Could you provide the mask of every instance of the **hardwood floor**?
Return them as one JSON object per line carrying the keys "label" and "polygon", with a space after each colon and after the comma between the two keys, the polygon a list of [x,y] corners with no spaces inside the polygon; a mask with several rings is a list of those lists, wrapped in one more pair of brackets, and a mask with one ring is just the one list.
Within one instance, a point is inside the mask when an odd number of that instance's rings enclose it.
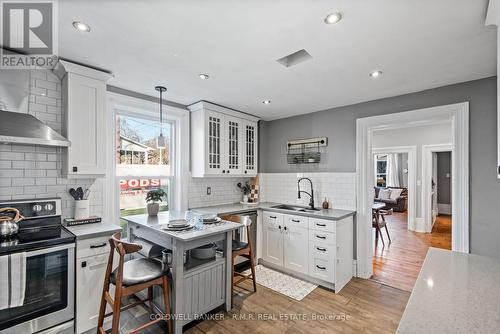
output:
{"label": "hardwood floor", "polygon": [[451,249],[451,216],[438,216],[433,228],[432,233],[422,233],[412,232],[407,230],[407,217],[405,213],[394,213],[393,215],[386,218],[389,231],[392,241],[390,245],[384,230],[382,231],[386,245],[384,248],[379,239],[378,245],[374,243],[373,269],[374,273],[372,279],[387,285],[407,291],[411,291],[415,283],[429,247],[434,247],[446,249]]}
{"label": "hardwood floor", "polygon": [[[409,297],[408,292],[387,286],[371,280],[353,278],[338,295],[324,288],[317,288],[301,301],[297,301],[259,285],[256,293],[251,292],[252,287],[250,282],[241,283],[245,289],[237,287],[234,299],[234,308],[228,313],[221,311],[212,315],[220,318],[201,321],[184,330],[184,333],[193,334],[211,333],[215,334],[274,333],[300,334],[307,333],[391,333],[395,332]],[[132,310],[127,310],[128,314],[121,321],[123,333],[149,317],[145,308],[141,306]],[[165,333],[165,328],[163,324],[148,328],[144,333]]]}

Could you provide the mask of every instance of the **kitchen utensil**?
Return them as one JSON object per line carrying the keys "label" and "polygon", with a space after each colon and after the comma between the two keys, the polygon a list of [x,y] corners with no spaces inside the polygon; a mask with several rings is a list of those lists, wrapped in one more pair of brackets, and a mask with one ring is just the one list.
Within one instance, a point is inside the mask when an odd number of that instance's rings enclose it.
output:
{"label": "kitchen utensil", "polygon": [[83,199],[86,200],[88,199],[90,193],[90,189],[86,189],[84,192]]}
{"label": "kitchen utensil", "polygon": [[172,227],[181,227],[189,225],[189,223],[184,219],[177,219],[175,220],[170,220],[168,223],[169,226]]}
{"label": "kitchen utensil", "polygon": [[80,201],[81,200],[85,198],[83,198],[84,196],[84,192],[82,188],[83,187],[78,187],[76,190]]}
{"label": "kitchen utensil", "polygon": [[216,254],[217,245],[215,243],[211,243],[206,245],[205,245],[195,248],[191,250],[191,256],[196,259],[205,260],[215,258]]}
{"label": "kitchen utensil", "polygon": [[80,199],[78,193],[74,188],[70,188],[69,191],[70,195],[76,200],[79,200]]}
{"label": "kitchen utensil", "polygon": [[[166,265],[171,266],[172,264],[172,251],[169,249],[163,249],[162,252],[162,263]],[[187,263],[188,255],[188,251],[184,251],[183,254],[183,264],[185,264]]]}
{"label": "kitchen utensil", "polygon": [[19,227],[18,222],[24,218],[20,213],[18,209],[9,207],[0,209],[0,237],[9,237],[14,235],[18,233]]}

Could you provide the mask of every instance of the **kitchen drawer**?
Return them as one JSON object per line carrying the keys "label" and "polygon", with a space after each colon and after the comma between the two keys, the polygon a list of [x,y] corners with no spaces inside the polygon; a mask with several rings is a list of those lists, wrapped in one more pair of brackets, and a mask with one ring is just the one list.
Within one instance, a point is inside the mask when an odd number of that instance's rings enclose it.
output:
{"label": "kitchen drawer", "polygon": [[288,215],[284,215],[284,223],[286,226],[291,228],[294,227],[308,228],[308,219],[307,217],[297,216]]}
{"label": "kitchen drawer", "polygon": [[328,259],[335,259],[336,250],[334,245],[318,241],[311,240],[310,242],[309,240],[309,258],[311,259],[317,257],[317,258]]}
{"label": "kitchen drawer", "polygon": [[76,256],[78,259],[80,258],[97,255],[102,254],[109,254],[110,250],[109,242],[110,236],[105,236],[101,237],[93,238],[89,239],[79,240],[76,243]]}
{"label": "kitchen drawer", "polygon": [[317,278],[326,281],[334,283],[334,274],[335,270],[334,266],[335,262],[333,259],[326,259],[315,257],[310,259],[309,264],[309,275]]}
{"label": "kitchen drawer", "polygon": [[314,241],[321,242],[325,244],[335,245],[336,241],[336,235],[333,233],[320,231],[314,230],[309,230],[309,239],[310,241]]}
{"label": "kitchen drawer", "polygon": [[263,214],[263,219],[265,223],[273,223],[281,225],[283,225],[283,214],[272,212],[268,212],[264,211]]}
{"label": "kitchen drawer", "polygon": [[313,218],[309,218],[309,229],[326,232],[335,233],[336,231],[336,222],[334,221],[321,219]]}

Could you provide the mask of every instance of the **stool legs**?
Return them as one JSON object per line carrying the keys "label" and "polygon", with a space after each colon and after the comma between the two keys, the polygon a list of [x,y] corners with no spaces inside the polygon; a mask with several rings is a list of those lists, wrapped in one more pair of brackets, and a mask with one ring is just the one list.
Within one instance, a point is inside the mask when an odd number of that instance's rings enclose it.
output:
{"label": "stool legs", "polygon": [[252,250],[250,253],[251,270],[254,290],[255,293],[257,290],[256,282],[255,267],[255,261]]}

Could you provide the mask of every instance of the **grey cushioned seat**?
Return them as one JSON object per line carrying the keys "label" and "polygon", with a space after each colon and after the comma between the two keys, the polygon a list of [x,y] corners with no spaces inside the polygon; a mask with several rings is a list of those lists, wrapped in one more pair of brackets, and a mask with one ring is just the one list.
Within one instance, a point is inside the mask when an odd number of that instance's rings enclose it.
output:
{"label": "grey cushioned seat", "polygon": [[[164,270],[160,261],[152,259],[146,258],[141,258],[128,261],[124,263],[123,280],[123,285],[128,286],[146,282],[155,279],[164,275],[168,273],[168,267]],[[112,272],[110,279],[112,284],[116,284],[116,277],[118,268]]]}
{"label": "grey cushioned seat", "polygon": [[[232,240],[232,251],[240,250],[247,247],[248,245],[248,243],[243,242],[235,240]],[[219,247],[216,249],[219,251],[223,251],[223,248]]]}

